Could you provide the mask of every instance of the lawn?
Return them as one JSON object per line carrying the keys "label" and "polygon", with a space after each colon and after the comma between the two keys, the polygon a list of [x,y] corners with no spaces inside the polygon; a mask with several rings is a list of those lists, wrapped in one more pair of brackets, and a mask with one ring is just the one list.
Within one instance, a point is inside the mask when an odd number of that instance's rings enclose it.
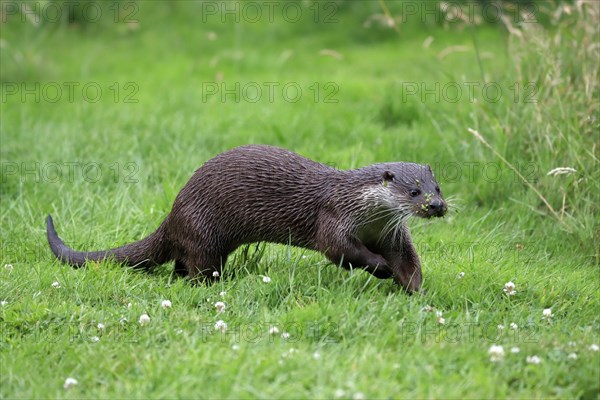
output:
{"label": "lawn", "polygon": [[[598,398],[600,390],[600,296],[598,123],[598,3],[522,6],[519,17],[506,5],[507,21],[476,13],[464,21],[448,11],[428,14],[437,2],[236,2],[148,1],[108,3],[72,15],[71,22],[55,18],[54,2],[2,2],[0,51],[1,123],[0,398]],[[172,275],[172,263],[145,274],[108,261],[75,269],[57,262],[46,244],[45,216],[52,213],[59,235],[74,249],[103,249],[135,241],[154,231],[169,212],[174,198],[198,166],[220,152],[249,142],[276,145],[345,170],[388,160],[430,164],[451,207],[445,219],[408,221],[424,269],[423,293],[409,296],[389,280],[378,280],[363,271],[347,271],[328,263],[322,254],[282,245],[262,244],[240,248],[230,259],[220,282],[195,286]],[[513,281],[516,293],[504,289]],[[214,329],[219,320],[227,329]],[[214,305],[224,302],[222,313]]]}

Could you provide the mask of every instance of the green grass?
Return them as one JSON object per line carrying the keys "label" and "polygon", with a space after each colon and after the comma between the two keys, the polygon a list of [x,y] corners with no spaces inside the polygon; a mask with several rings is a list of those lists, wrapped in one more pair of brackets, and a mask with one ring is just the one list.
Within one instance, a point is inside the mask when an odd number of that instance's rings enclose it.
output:
{"label": "green grass", "polygon": [[[35,27],[14,17],[3,23],[1,130],[1,210],[0,321],[0,398],[361,398],[599,398],[600,353],[588,349],[599,342],[600,313],[598,233],[598,69],[593,57],[569,44],[572,39],[594,51],[593,7],[542,27],[536,24],[519,27],[525,38],[522,43],[499,25],[455,26],[408,24],[399,31],[361,26],[378,4],[342,6],[334,24],[288,23],[278,17],[274,23],[198,23],[199,3],[139,2],[137,29],[113,23]],[[50,212],[63,239],[77,249],[106,248],[141,238],[155,229],[169,211],[174,198],[196,168],[217,153],[248,142],[282,146],[319,161],[347,169],[384,161],[411,161],[431,164],[446,196],[456,205],[448,217],[434,221],[409,221],[423,266],[425,294],[408,296],[388,281],[379,281],[360,271],[348,272],[327,263],[321,254],[280,245],[251,246],[230,257],[223,280],[211,286],[192,286],[171,276],[171,264],[145,275],[108,262],[76,270],[56,262],[46,244],[44,218]],[[297,83],[304,92],[298,102],[288,102],[278,90],[272,103],[265,94],[257,103],[210,95],[204,102],[202,84],[216,82],[219,75],[228,88],[253,82]],[[477,91],[475,103],[462,96],[458,102],[406,94],[407,83],[436,85],[454,82],[498,83],[503,91],[502,101],[492,102]],[[72,103],[65,94],[55,103],[7,94],[16,85],[37,83],[97,83],[104,91],[98,103],[86,102],[78,90]],[[475,128],[499,154],[520,171],[556,211],[558,219],[515,173],[467,131]],[[536,82],[536,103],[514,102],[510,86]],[[497,343],[507,352],[502,363],[491,363],[487,350]],[[578,173],[553,177],[546,174],[555,167],[574,167]],[[517,294],[509,297],[502,291],[506,282],[515,281]],[[221,318],[229,327],[223,336],[213,328]],[[464,46],[464,50],[438,57],[448,46]],[[77,378],[78,386],[62,389],[66,377]],[[213,303],[223,300],[227,309],[218,316]],[[343,59],[318,54],[323,49],[335,50]],[[552,308],[551,321],[541,320],[544,308]],[[538,366],[525,361],[533,354],[543,359]],[[152,320],[143,327],[137,321],[145,312]],[[135,104],[123,101],[136,87]],[[333,104],[323,100],[337,86]],[[445,325],[438,324],[435,311],[442,311]],[[165,298],[173,302],[170,310],[160,307]],[[422,46],[428,36],[435,38],[428,49]],[[269,335],[269,327],[278,326],[279,335]],[[114,82],[121,90],[114,101]]]}

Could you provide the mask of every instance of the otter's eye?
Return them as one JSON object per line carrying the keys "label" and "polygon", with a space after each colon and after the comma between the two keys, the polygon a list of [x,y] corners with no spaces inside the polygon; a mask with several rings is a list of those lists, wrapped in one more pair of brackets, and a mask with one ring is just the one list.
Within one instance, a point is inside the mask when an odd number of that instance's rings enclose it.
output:
{"label": "otter's eye", "polygon": [[411,189],[409,193],[412,197],[415,197],[421,194],[421,190],[417,189]]}
{"label": "otter's eye", "polygon": [[435,189],[438,194],[440,193],[440,187],[438,186],[436,186]]}

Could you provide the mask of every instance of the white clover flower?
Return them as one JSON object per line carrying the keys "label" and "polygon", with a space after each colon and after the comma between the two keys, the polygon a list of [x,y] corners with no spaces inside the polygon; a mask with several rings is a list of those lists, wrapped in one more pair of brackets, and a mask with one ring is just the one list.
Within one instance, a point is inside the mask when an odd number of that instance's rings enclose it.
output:
{"label": "white clover flower", "polygon": [[425,306],[422,310],[422,311],[427,312],[433,312],[434,308],[433,306],[429,305]]}
{"label": "white clover flower", "polygon": [[101,339],[97,336],[93,336],[90,338],[91,342],[99,342],[100,340]]}
{"label": "white clover flower", "polygon": [[184,334],[182,333],[184,332],[183,329],[178,329],[174,332],[178,335]]}
{"label": "white clover flower", "polygon": [[362,392],[358,392],[354,394],[352,398],[354,400],[365,400],[365,396]]}
{"label": "white clover flower", "polygon": [[493,362],[497,362],[502,361],[505,355],[504,348],[500,345],[493,345],[489,348],[488,353],[490,356],[490,361]]}
{"label": "white clover flower", "polygon": [[532,355],[534,356],[528,356],[526,357],[526,361],[528,364],[532,364],[536,365],[541,363],[541,358],[536,355]]}
{"label": "white clover flower", "polygon": [[130,309],[132,308],[132,304],[130,301],[127,305],[127,308]]}
{"label": "white clover flower", "polygon": [[145,325],[149,323],[150,323],[150,317],[146,314],[142,314],[139,318],[139,324],[141,325]]}
{"label": "white clover flower", "polygon": [[504,289],[503,289],[506,294],[510,296],[514,295],[517,293],[515,289],[516,289],[516,285],[511,281],[505,283]]}
{"label": "white clover flower", "polygon": [[223,298],[225,297],[226,293],[225,291],[221,291],[219,294],[219,296]]}
{"label": "white clover flower", "polygon": [[518,328],[518,325],[516,323],[512,322],[511,322],[509,326],[510,326],[510,329],[515,330],[519,329]]}
{"label": "white clover flower", "polygon": [[341,389],[337,389],[334,393],[334,397],[337,399],[341,398],[345,396],[345,394],[344,390]]}
{"label": "white clover flower", "polygon": [[282,357],[285,358],[292,356],[295,351],[295,349],[293,348],[291,348],[286,351],[282,353]]}
{"label": "white clover flower", "polygon": [[286,340],[290,338],[290,334],[287,332],[283,332],[281,335],[282,338]]}
{"label": "white clover flower", "polygon": [[281,356],[283,358],[279,360],[281,365],[283,361],[282,359],[287,358],[292,356],[295,351],[295,349],[294,348],[290,348],[288,351],[284,351]]}
{"label": "white clover flower", "polygon": [[591,351],[598,352],[600,349],[600,347],[596,344],[592,344],[589,346],[589,350]]}
{"label": "white clover flower", "polygon": [[222,320],[220,320],[216,322],[214,326],[215,330],[218,330],[222,332],[223,334],[227,329],[227,324]]}
{"label": "white clover flower", "polygon": [[11,264],[5,264],[4,267],[5,270],[11,272],[13,269],[13,265]]}
{"label": "white clover flower", "polygon": [[271,282],[271,278],[267,276],[263,276],[262,279],[263,282],[265,283],[269,283]]}
{"label": "white clover flower", "polygon": [[220,301],[219,301],[214,304],[217,310],[217,313],[221,313],[225,310],[226,306],[224,302]]}
{"label": "white clover flower", "polygon": [[313,354],[313,358],[316,359],[320,359],[321,357],[320,353],[316,351]]}
{"label": "white clover flower", "polygon": [[271,326],[269,329],[269,334],[271,335],[275,335],[279,333],[279,329],[275,326]]}
{"label": "white clover flower", "polygon": [[568,354],[567,358],[569,359],[576,360],[578,358],[576,353],[571,353],[569,354]]}
{"label": "white clover flower", "polygon": [[218,278],[220,275],[221,274],[217,271],[213,271],[212,275],[214,278]]}
{"label": "white clover flower", "polygon": [[465,273],[461,271],[458,275],[458,279],[462,279],[465,275]]}
{"label": "white clover flower", "polygon": [[63,385],[64,390],[65,389],[69,389],[74,386],[78,384],[78,382],[75,378],[67,377]]}
{"label": "white clover flower", "polygon": [[576,346],[576,342],[574,341],[569,341],[567,344],[572,347]]}
{"label": "white clover flower", "polygon": [[8,302],[4,300],[0,302],[0,306],[4,306],[8,304]]}
{"label": "white clover flower", "polygon": [[498,330],[504,330],[505,328],[505,326],[501,324],[498,324],[497,327]]}
{"label": "white clover flower", "polygon": [[60,288],[61,286],[59,282],[58,281],[54,281],[56,282],[53,282],[51,286],[54,288]]}
{"label": "white clover flower", "polygon": [[237,351],[241,348],[240,347],[238,344],[233,344],[232,346],[232,350]]}
{"label": "white clover flower", "polygon": [[105,329],[105,325],[102,323],[98,323],[97,325],[97,329],[101,330]]}
{"label": "white clover flower", "polygon": [[512,354],[516,354],[520,352],[520,348],[518,347],[512,347],[510,351]]}
{"label": "white clover flower", "polygon": [[552,312],[551,308],[547,308],[543,310],[542,315],[542,319],[551,319],[553,315]]}
{"label": "white clover flower", "polygon": [[442,325],[445,324],[445,318],[442,317],[443,313],[442,311],[438,310],[435,313],[437,318],[437,322]]}
{"label": "white clover flower", "polygon": [[172,307],[172,304],[170,300],[165,300],[167,299],[163,300],[162,299],[161,306],[163,309],[167,309]]}

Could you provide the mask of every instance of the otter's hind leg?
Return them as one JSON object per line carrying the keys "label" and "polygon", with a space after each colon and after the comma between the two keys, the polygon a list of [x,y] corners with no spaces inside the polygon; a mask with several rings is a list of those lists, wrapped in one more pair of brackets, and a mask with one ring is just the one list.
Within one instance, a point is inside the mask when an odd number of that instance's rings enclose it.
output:
{"label": "otter's hind leg", "polygon": [[187,276],[194,281],[203,281],[212,282],[220,278],[227,259],[227,255],[212,255],[197,253],[186,256],[185,260],[185,264],[187,268]]}
{"label": "otter's hind leg", "polygon": [[187,267],[183,261],[178,259],[175,262],[175,264],[173,272],[176,276],[183,278],[187,276],[188,275],[188,271]]}
{"label": "otter's hind leg", "polygon": [[[175,226],[180,230],[173,233],[174,240],[177,254],[174,272],[181,276],[185,276],[194,282],[206,281],[211,282],[220,277],[222,273],[222,268],[225,264],[228,254],[220,244],[227,243],[215,233],[216,229],[204,220],[193,221],[189,220],[177,221],[173,220],[170,225]],[[202,225],[203,229],[197,227]]]}

